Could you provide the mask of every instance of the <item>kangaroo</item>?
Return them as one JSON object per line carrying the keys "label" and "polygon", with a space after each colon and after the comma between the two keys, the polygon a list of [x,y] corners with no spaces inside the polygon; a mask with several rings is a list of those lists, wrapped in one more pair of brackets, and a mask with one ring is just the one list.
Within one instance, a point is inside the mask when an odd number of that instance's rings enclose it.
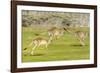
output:
{"label": "kangaroo", "polygon": [[48,46],[51,42],[52,38],[50,37],[48,40],[43,38],[44,37],[38,37],[34,39],[33,39],[31,43],[30,42],[30,46],[29,44],[27,48],[24,48],[24,50],[25,50],[31,46],[32,45],[34,45],[33,49],[32,47],[31,55],[35,55],[34,54],[35,49],[41,46],[45,46],[45,48],[48,48]]}
{"label": "kangaroo", "polygon": [[51,37],[55,39],[57,39],[61,36],[63,35],[64,31],[61,29],[56,28],[58,27],[54,27],[50,29],[49,28],[48,33],[49,37]]}
{"label": "kangaroo", "polygon": [[69,28],[63,28],[63,29],[72,34],[79,40],[81,45],[84,46],[85,46],[85,39],[87,35],[87,33],[83,31],[73,31]]}

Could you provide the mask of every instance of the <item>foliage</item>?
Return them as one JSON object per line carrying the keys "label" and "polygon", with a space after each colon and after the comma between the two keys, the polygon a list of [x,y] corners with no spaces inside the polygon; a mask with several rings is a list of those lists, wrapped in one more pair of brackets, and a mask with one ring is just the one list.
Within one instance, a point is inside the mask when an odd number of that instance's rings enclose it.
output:
{"label": "foliage", "polygon": [[38,25],[42,25],[49,26],[47,25],[51,26],[50,25],[61,27],[62,26],[67,26],[65,25],[70,26],[75,26],[73,27],[78,26],[89,26],[89,14],[87,13],[77,13],[73,12],[75,13],[69,12],[60,12],[46,11],[38,11],[26,10],[22,10],[22,25],[25,26],[31,26]]}

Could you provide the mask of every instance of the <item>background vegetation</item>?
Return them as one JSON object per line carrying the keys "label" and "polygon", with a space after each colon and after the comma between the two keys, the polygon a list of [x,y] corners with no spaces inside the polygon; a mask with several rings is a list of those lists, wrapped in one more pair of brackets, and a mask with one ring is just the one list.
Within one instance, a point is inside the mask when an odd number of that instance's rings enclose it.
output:
{"label": "background vegetation", "polygon": [[39,26],[37,25],[41,26],[41,25],[45,27],[55,26],[60,27],[68,25],[69,27],[69,25],[74,27],[81,26],[89,26],[89,14],[87,13],[77,13],[73,12],[75,13],[69,12],[54,12],[40,11],[23,10],[22,13],[22,25],[25,26],[35,26],[33,25],[37,26],[35,25]]}

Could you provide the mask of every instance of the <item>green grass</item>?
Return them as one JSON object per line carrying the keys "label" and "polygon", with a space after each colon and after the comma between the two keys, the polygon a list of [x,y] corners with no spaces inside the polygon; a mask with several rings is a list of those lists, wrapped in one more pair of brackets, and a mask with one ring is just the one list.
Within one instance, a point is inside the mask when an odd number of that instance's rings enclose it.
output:
{"label": "green grass", "polygon": [[[85,42],[86,44],[86,46],[80,46],[80,42],[71,34],[66,32],[63,36],[56,40],[52,41],[52,42],[48,47],[48,49],[44,48],[43,46],[38,48],[36,48],[34,56],[28,55],[26,55],[22,54],[22,62],[38,62],[42,61],[40,62],[45,61],[56,61],[60,60],[58,61],[63,60],[82,60],[89,59],[90,55],[89,57],[90,52],[89,45],[90,45],[89,42],[89,37],[87,37]],[[22,33],[22,50],[24,51],[23,49],[29,45],[29,44],[32,40],[33,39],[36,37],[35,33],[39,33],[40,35],[44,37],[44,36],[48,38],[48,33],[47,35],[46,29],[44,30],[41,28],[24,27],[23,27],[22,30],[23,30]],[[87,30],[88,33],[88,28],[83,28],[83,30]],[[25,51],[29,51],[32,47],[30,47],[30,48]]]}

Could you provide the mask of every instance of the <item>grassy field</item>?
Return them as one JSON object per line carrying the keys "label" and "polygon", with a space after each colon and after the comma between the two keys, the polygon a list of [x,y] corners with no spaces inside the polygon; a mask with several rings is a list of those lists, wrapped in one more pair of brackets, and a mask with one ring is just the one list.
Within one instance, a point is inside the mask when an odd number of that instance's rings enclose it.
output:
{"label": "grassy field", "polygon": [[[40,62],[45,61],[54,61],[58,60],[56,61],[60,60],[58,61],[63,60],[82,60],[89,59],[90,50],[89,48],[90,46],[89,41],[89,37],[87,37],[85,42],[86,44],[86,46],[80,46],[80,42],[76,39],[78,38],[75,38],[72,34],[65,32],[65,34],[63,36],[56,40],[52,41],[52,42],[48,47],[48,49],[46,49],[42,46],[43,47],[36,48],[34,56],[28,55],[26,55],[22,54],[22,62],[38,62],[42,61]],[[24,51],[23,49],[29,45],[29,43],[37,36],[34,34],[38,33],[42,36],[48,38],[48,35],[45,28],[45,30],[41,29],[43,28],[40,28],[36,29],[38,28],[27,27],[23,27],[22,30],[22,50]],[[84,31],[85,29],[88,33],[88,29],[87,28],[83,28]],[[27,51],[28,51],[33,47],[31,47],[26,50]],[[78,29],[81,30],[83,29]]]}

